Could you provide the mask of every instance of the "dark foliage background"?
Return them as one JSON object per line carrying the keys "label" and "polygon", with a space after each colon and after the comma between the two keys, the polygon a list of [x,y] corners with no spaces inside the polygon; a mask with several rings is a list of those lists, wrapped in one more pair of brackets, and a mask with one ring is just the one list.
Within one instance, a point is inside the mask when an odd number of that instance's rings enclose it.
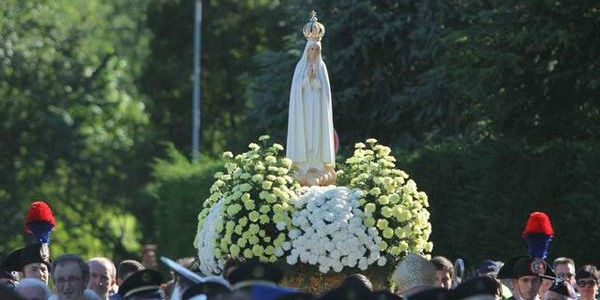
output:
{"label": "dark foliage background", "polygon": [[483,142],[475,146],[465,147],[456,144],[428,147],[416,153],[405,153],[399,155],[407,172],[413,176],[420,188],[427,192],[430,199],[433,229],[431,238],[434,242],[434,253],[449,255],[453,258],[463,257],[472,268],[482,260],[492,258],[506,261],[517,254],[526,254],[526,246],[520,236],[529,214],[534,211],[545,211],[550,217],[556,233],[549,252],[549,259],[565,256],[573,257],[579,263],[599,263],[594,251],[593,243],[600,240],[600,236],[595,223],[597,196],[600,191],[597,181],[599,173],[600,154],[596,149],[597,145],[583,145],[579,143],[558,144],[542,149],[523,150],[523,145],[505,142]]}

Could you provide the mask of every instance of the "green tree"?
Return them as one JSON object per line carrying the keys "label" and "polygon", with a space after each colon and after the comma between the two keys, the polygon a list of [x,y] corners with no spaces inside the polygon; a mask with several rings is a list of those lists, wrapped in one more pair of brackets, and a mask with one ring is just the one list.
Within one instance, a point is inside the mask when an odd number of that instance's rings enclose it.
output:
{"label": "green tree", "polygon": [[26,209],[33,200],[46,200],[54,210],[58,223],[52,245],[56,252],[74,252],[87,255],[125,256],[138,247],[135,222],[126,210],[139,192],[145,177],[144,146],[147,142],[145,132],[148,122],[144,107],[135,90],[132,70],[125,55],[116,50],[123,46],[121,36],[114,36],[114,29],[130,30],[115,23],[108,27],[103,25],[113,16],[115,7],[112,2],[90,1],[47,1],[27,2],[8,0],[0,3],[0,34],[3,38],[0,44],[0,177],[0,200],[3,206],[11,209],[0,211],[3,220],[10,220],[0,234],[11,242],[0,245],[0,251],[5,252],[20,243],[18,233],[22,231]]}
{"label": "green tree", "polygon": [[[240,148],[247,144],[252,127],[248,127],[245,122],[251,97],[250,93],[255,67],[251,57],[273,43],[280,34],[278,25],[269,19],[272,10],[278,7],[278,1],[248,1],[227,0],[223,1],[204,1],[203,10],[202,51],[202,121],[201,152],[208,154],[216,154],[230,148]],[[176,148],[189,154],[191,137],[191,113],[193,81],[193,37],[194,1],[156,0],[151,2],[148,14],[148,21],[154,37],[150,43],[151,55],[145,67],[141,82],[142,89],[150,99],[151,120],[162,138],[173,142]]]}
{"label": "green tree", "polygon": [[526,141],[530,145],[543,145],[549,142],[598,140],[600,130],[600,103],[597,99],[600,76],[600,60],[596,54],[600,49],[600,38],[597,33],[600,16],[599,4],[595,1],[580,1],[558,2],[536,0],[525,3],[514,1],[506,1],[499,3],[492,1],[466,1],[459,4],[465,12],[461,26],[445,35],[443,42],[448,50],[437,67],[447,71],[451,88],[459,101],[472,104],[467,110],[478,116],[471,121],[485,131],[485,136],[493,138],[506,138]]}

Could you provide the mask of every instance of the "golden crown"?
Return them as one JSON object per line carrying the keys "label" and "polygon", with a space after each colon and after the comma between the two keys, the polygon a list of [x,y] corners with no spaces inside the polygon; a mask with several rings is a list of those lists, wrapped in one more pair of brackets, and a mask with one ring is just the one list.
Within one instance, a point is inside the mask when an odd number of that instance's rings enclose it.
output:
{"label": "golden crown", "polygon": [[303,33],[304,35],[308,40],[319,41],[321,40],[325,32],[325,28],[323,24],[320,23],[316,20],[318,20],[316,16],[316,11],[312,11],[310,15],[310,18],[308,23],[306,23],[303,29]]}

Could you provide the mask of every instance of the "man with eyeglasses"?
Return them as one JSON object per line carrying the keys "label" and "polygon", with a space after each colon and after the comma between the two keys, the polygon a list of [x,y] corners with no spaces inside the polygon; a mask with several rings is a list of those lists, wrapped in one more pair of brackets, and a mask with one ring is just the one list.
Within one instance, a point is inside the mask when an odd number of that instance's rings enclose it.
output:
{"label": "man with eyeglasses", "polygon": [[564,281],[569,283],[572,287],[576,289],[575,274],[575,264],[573,259],[565,257],[560,257],[555,259],[553,263],[553,268],[558,278],[560,278]]}
{"label": "man with eyeglasses", "polygon": [[90,279],[88,285],[88,289],[92,290],[103,299],[108,300],[111,295],[113,288],[116,283],[116,268],[113,262],[109,259],[105,257],[96,257],[89,260],[88,263],[90,275]]}
{"label": "man with eyeglasses", "polygon": [[80,256],[72,254],[64,254],[55,259],[52,264],[51,272],[52,279],[55,285],[57,300],[85,300],[84,292],[89,280],[89,269],[88,265]]}

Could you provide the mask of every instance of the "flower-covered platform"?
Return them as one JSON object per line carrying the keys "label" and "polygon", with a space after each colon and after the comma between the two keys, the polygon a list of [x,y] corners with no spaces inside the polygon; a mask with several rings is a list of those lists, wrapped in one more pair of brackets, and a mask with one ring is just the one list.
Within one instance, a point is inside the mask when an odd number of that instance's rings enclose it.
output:
{"label": "flower-covered platform", "polygon": [[345,276],[357,272],[367,274],[377,286],[384,287],[393,268],[408,252],[421,253],[431,252],[432,243],[428,241],[431,230],[426,193],[417,190],[416,183],[404,172],[397,168],[390,148],[379,144],[373,139],[355,145],[354,155],[338,166],[336,185],[303,187],[295,180],[293,163],[283,155],[283,147],[278,144],[269,144],[269,136],[261,136],[258,143],[250,143],[248,152],[235,155],[227,151],[223,155],[226,160],[223,171],[215,174],[215,181],[211,188],[211,196],[206,200],[198,218],[198,230],[194,244],[198,251],[202,271],[206,274],[220,274],[227,258],[252,259],[273,262],[288,270],[285,284],[316,292],[340,283]]}

